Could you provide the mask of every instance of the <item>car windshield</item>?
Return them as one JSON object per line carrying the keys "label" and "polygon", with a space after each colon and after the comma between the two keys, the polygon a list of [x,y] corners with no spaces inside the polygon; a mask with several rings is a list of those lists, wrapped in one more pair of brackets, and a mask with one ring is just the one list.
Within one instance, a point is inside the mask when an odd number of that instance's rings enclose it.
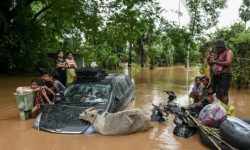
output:
{"label": "car windshield", "polygon": [[71,102],[76,103],[80,102],[85,103],[105,103],[108,101],[109,97],[110,85],[108,84],[101,84],[88,83],[84,84],[73,84],[68,87],[64,92],[64,96],[65,102]]}

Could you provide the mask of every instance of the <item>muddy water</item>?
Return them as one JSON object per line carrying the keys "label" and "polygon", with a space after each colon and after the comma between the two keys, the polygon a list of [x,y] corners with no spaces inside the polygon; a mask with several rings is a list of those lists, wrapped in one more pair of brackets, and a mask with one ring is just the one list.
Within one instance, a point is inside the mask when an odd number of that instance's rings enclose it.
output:
{"label": "muddy water", "polygon": [[[177,150],[194,150],[207,149],[202,143],[198,135],[197,134],[187,139],[177,137],[172,134],[174,127],[173,121],[174,115],[170,115],[169,120],[165,122],[166,126],[154,123],[154,128],[145,133],[138,133],[126,136],[103,136],[98,134],[88,135],[67,135],[55,134],[36,130],[31,127],[35,119],[31,119],[26,121],[20,121],[18,115],[17,106],[13,94],[18,86],[23,86],[30,85],[30,82],[33,77],[1,77],[0,80],[0,150],[43,150],[47,149],[60,150],[67,150],[71,149],[76,150],[158,150],[162,149]],[[166,90],[174,91],[178,97],[178,102],[184,106],[190,104],[187,94],[192,87],[195,76],[199,75],[198,69],[192,69],[189,71],[188,80],[186,80],[187,77],[186,72],[183,66],[174,66],[176,67],[158,68],[154,70],[145,69],[137,70],[130,70],[126,69],[115,72],[126,73],[131,77],[136,87],[136,100],[128,108],[136,108],[151,109],[151,103],[157,104],[161,102],[165,103],[167,100],[167,96],[162,90]],[[239,91],[232,89],[230,91],[230,103],[236,107],[235,113],[237,117],[244,118],[250,118],[249,114],[250,100],[249,101],[250,90],[243,90]]]}

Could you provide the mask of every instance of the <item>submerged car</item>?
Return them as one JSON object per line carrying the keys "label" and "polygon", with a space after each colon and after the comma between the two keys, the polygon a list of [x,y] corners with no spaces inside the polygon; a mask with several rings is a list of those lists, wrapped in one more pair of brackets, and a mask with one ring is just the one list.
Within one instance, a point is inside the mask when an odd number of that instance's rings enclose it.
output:
{"label": "submerged car", "polygon": [[35,129],[40,130],[56,133],[78,134],[82,133],[85,134],[89,134],[94,133],[93,127],[88,121],[80,120],[79,115],[87,109],[91,107],[95,107],[97,109],[102,109],[108,112],[113,113],[124,110],[130,103],[135,97],[135,87],[131,80],[127,75],[123,74],[108,74],[107,76],[103,77],[99,80],[94,82],[88,82],[83,79],[80,81],[76,81],[70,85],[64,92],[64,102],[54,105],[48,106],[39,114],[34,123],[33,126]]}

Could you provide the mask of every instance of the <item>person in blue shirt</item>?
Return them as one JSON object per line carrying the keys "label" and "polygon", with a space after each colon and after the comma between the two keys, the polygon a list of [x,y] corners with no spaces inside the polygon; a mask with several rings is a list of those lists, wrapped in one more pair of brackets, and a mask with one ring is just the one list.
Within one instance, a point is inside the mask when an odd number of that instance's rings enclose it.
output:
{"label": "person in blue shirt", "polygon": [[56,90],[55,94],[55,98],[54,102],[57,103],[59,103],[63,101],[63,97],[62,94],[65,89],[66,89],[64,85],[58,80],[58,75],[57,73],[53,73],[52,76],[53,83],[55,88],[57,88],[54,90]]}

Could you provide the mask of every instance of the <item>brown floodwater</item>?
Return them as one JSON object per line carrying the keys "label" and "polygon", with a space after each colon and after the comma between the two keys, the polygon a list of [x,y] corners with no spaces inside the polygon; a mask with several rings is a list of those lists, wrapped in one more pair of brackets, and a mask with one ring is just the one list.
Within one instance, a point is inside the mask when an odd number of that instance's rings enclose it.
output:
{"label": "brown floodwater", "polygon": [[[194,150],[207,149],[202,143],[197,133],[195,135],[187,139],[178,137],[172,134],[175,126],[173,122],[174,115],[170,114],[169,119],[165,123],[166,126],[153,122],[154,128],[145,133],[138,133],[125,136],[103,136],[99,134],[85,135],[80,134],[76,135],[56,134],[42,131],[38,131],[32,128],[34,119],[30,119],[26,121],[19,121],[17,105],[13,94],[18,86],[28,86],[34,77],[0,77],[0,150],[43,150],[47,149],[58,150],[67,150],[71,149],[76,150],[159,150],[163,149],[176,150]],[[186,106],[191,102],[188,98],[188,93],[193,85],[195,76],[200,75],[197,68],[191,68],[187,77],[185,68],[182,66],[175,66],[173,67],[160,67],[153,70],[148,69],[132,70],[125,69],[111,72],[127,73],[130,76],[134,83],[136,88],[136,98],[134,102],[129,105],[127,109],[135,108],[148,109],[152,109],[151,104],[167,103],[167,94],[162,90],[169,90],[175,92],[178,98],[177,102],[182,106]],[[230,97],[230,105],[236,106],[235,115],[240,118],[250,118],[249,114],[250,112],[250,101],[249,99],[250,89],[239,90],[231,89],[229,93]]]}

